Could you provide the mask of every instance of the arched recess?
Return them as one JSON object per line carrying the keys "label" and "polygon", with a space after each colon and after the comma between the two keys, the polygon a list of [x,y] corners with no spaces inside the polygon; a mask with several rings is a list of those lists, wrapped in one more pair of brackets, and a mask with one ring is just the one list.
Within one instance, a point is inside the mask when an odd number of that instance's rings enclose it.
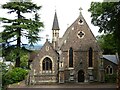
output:
{"label": "arched recess", "polygon": [[113,67],[110,65],[109,64],[106,68],[106,74],[112,75],[113,73]]}
{"label": "arched recess", "polygon": [[85,77],[84,76],[84,71],[83,70],[79,70],[78,73],[78,82],[84,82]]}
{"label": "arched recess", "polygon": [[[48,59],[50,65],[51,62],[52,66],[51,70],[54,71],[54,67],[55,63],[54,64],[53,58],[48,55],[45,55],[40,61],[40,71],[44,71],[43,68],[43,66],[44,60]],[[46,64],[48,64],[47,61]]]}
{"label": "arched recess", "polygon": [[42,63],[42,70],[46,71],[47,70],[52,70],[52,62],[50,58],[48,57],[44,58],[44,59]]}

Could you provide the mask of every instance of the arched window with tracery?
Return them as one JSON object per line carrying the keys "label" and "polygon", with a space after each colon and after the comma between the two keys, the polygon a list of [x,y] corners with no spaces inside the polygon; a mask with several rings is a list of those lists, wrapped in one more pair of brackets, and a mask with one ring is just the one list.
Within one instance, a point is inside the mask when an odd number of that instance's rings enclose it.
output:
{"label": "arched window with tracery", "polygon": [[52,62],[50,58],[47,57],[43,60],[42,65],[42,69],[45,70],[52,70]]}
{"label": "arched window with tracery", "polygon": [[113,74],[113,67],[110,65],[109,64],[106,68],[106,73],[110,75]]}
{"label": "arched window with tracery", "polygon": [[93,50],[90,46],[89,51],[89,64],[88,62],[89,66],[89,67],[93,67]]}

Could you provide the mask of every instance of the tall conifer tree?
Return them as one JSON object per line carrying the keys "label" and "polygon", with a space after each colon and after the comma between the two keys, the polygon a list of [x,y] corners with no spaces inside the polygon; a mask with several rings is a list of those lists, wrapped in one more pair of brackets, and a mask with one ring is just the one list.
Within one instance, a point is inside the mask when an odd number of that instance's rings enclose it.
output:
{"label": "tall conifer tree", "polygon": [[[38,5],[31,3],[33,2],[26,2],[22,0],[17,0],[17,2],[7,2],[6,4],[2,5],[3,10],[4,9],[8,9],[9,10],[8,13],[10,14],[14,14],[12,15],[16,14],[15,18],[14,19],[10,19],[2,17],[1,16],[0,21],[3,23],[8,23],[3,26],[4,27],[4,31],[2,33],[2,39],[3,39],[2,43],[4,44],[2,44],[3,50],[2,48],[3,52],[2,53],[6,60],[15,60],[15,65],[16,67],[20,67],[20,54],[23,49],[25,50],[25,48],[23,46],[24,44],[21,39],[22,37],[26,37],[28,40],[28,44],[31,45],[32,45],[37,42],[40,38],[38,34],[42,27],[43,27],[43,23],[39,21],[41,20],[40,19],[39,16],[37,12],[41,9],[41,6],[36,6]],[[27,18],[28,13],[30,14],[28,15],[35,15],[31,18]],[[16,42],[16,44],[11,44],[11,43],[15,42],[14,43]],[[25,15],[26,13],[27,15]]]}

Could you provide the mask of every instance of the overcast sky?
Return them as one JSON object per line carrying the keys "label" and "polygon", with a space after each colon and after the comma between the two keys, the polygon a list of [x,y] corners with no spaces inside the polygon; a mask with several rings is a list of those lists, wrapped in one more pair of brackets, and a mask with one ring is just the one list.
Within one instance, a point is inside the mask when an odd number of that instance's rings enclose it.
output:
{"label": "overcast sky", "polygon": [[[51,31],[52,27],[53,21],[55,11],[56,9],[59,24],[60,30],[60,37],[62,37],[62,36],[66,30],[68,26],[69,27],[78,17],[80,12],[79,10],[80,6],[83,10],[82,11],[83,16],[87,22],[90,28],[95,36],[99,35],[98,30],[99,28],[92,25],[91,23],[90,12],[88,12],[88,10],[90,7],[91,2],[94,1],[101,2],[104,0],[33,0],[31,1],[35,3],[35,4],[40,5],[42,6],[41,10],[39,12],[41,19],[41,20],[44,24],[44,26],[45,26],[43,30],[44,30],[44,31],[40,33],[40,37],[41,36],[43,37],[42,41],[38,42],[40,44],[45,42],[46,36],[47,35],[49,35],[49,38],[51,42],[52,34],[52,29]],[[11,16],[7,14],[5,10],[0,9],[0,17],[4,17],[3,16],[10,18],[14,16],[14,15]],[[10,0],[0,0],[0,4],[3,4]],[[21,39],[24,40],[26,42],[25,38]],[[0,30],[1,32],[2,30],[2,29]]]}

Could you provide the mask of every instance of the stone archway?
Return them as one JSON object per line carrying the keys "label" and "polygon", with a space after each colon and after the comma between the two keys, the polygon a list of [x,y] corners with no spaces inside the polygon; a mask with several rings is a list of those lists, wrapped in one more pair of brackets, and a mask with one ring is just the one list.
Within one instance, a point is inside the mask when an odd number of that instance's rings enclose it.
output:
{"label": "stone archway", "polygon": [[40,71],[43,71],[43,60],[47,57],[51,60],[52,64],[52,71],[56,70],[54,68],[54,66],[55,64],[52,57],[48,55],[45,55],[45,56],[41,58],[40,63]]}
{"label": "stone archway", "polygon": [[52,62],[50,58],[47,57],[43,60],[42,65],[42,69],[46,71],[47,70],[52,70]]}
{"label": "stone archway", "polygon": [[85,77],[84,76],[84,71],[83,70],[79,70],[78,73],[78,82],[84,82]]}

